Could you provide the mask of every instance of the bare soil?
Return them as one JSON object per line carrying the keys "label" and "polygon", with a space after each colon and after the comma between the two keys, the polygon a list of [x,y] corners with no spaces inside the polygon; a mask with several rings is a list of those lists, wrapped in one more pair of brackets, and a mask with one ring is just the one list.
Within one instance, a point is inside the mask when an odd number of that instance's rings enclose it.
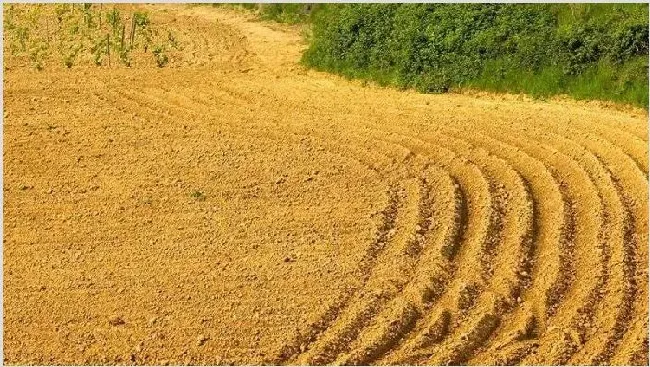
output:
{"label": "bare soil", "polygon": [[155,22],[168,24],[179,32],[184,51],[163,69],[135,60],[133,67],[49,67],[41,72],[5,56],[4,103],[4,364],[585,364],[648,365],[648,112],[590,104],[451,94],[429,95],[376,87],[305,69],[298,64],[305,45],[299,29],[258,22],[249,15],[222,8],[163,5],[148,7]]}

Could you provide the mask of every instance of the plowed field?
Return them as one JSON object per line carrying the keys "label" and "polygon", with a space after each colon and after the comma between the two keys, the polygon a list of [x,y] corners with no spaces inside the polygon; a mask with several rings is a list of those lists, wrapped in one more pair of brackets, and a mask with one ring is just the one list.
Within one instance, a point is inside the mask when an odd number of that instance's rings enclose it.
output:
{"label": "plowed field", "polygon": [[40,72],[4,57],[4,363],[19,364],[648,364],[648,129],[646,112],[568,101],[532,101],[510,96],[428,95],[370,86],[302,68],[298,63],[305,44],[298,29],[256,21],[248,16],[225,8],[170,6],[149,6],[154,22],[171,24],[185,43],[182,60],[160,69],[154,66],[48,68]]}

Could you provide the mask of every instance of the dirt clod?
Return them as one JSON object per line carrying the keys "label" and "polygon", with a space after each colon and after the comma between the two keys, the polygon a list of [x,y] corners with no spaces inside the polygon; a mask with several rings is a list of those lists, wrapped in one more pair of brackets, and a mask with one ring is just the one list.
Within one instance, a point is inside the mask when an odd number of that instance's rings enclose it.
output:
{"label": "dirt clod", "polygon": [[112,315],[108,320],[109,325],[113,326],[117,326],[124,325],[125,323],[124,318],[123,320],[122,316],[116,315]]}
{"label": "dirt clod", "polygon": [[210,338],[202,334],[198,336],[197,336],[196,340],[196,344],[199,346],[201,346],[205,344],[209,339]]}

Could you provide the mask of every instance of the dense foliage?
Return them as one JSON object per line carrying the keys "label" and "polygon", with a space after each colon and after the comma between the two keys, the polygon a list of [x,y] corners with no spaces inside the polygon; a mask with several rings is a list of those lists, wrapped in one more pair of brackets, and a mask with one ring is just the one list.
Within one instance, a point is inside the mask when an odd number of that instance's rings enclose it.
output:
{"label": "dense foliage", "polygon": [[[502,91],[529,93],[538,96],[566,93],[578,98],[592,98],[626,102],[648,107],[648,4],[338,4],[318,7],[318,11],[311,12],[312,34],[309,48],[302,59],[307,65],[320,69],[407,88],[413,87],[423,92],[443,92],[453,88],[466,87]],[[279,4],[274,11],[292,12]]]}

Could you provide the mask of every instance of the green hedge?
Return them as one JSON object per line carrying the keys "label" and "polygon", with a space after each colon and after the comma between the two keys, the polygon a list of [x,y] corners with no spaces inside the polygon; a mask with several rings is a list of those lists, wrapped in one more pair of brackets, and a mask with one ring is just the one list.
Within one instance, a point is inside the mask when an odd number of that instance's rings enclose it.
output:
{"label": "green hedge", "polygon": [[444,92],[454,88],[468,87],[499,91],[520,92],[543,96],[565,93],[581,99],[605,99],[648,107],[648,4],[333,4],[320,7],[309,15],[312,25],[312,36],[303,60],[308,66],[352,77],[370,79],[382,84],[417,89],[424,92]]}

